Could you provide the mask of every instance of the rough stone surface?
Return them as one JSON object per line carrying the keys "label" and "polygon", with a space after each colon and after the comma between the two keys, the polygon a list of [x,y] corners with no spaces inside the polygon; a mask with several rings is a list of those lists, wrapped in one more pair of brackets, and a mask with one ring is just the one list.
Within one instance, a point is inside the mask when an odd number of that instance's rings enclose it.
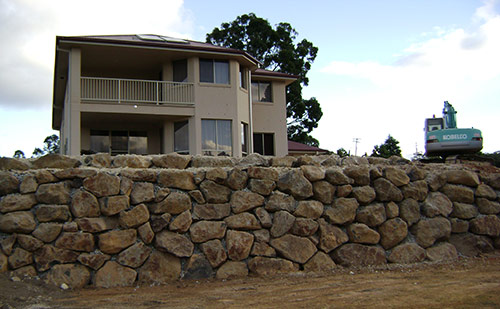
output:
{"label": "rough stone surface", "polygon": [[176,280],[180,278],[181,270],[181,266],[180,259],[170,254],[154,250],[150,257],[139,270],[138,283],[143,284],[165,284],[171,281]]}
{"label": "rough stone surface", "polygon": [[376,196],[376,192],[375,191],[372,187],[368,186],[362,186],[360,187],[355,187],[352,192],[354,198],[362,205],[366,205],[370,203],[375,200]]}
{"label": "rough stone surface", "polygon": [[192,223],[192,216],[191,211],[187,210],[180,214],[171,221],[169,225],[169,230],[184,233],[188,231]]}
{"label": "rough stone surface", "polygon": [[123,266],[114,261],[108,261],[105,265],[96,272],[94,280],[94,285],[97,287],[109,288],[113,287],[117,287],[132,286],[137,276],[137,272],[131,268]]}
{"label": "rough stone surface", "polygon": [[386,218],[385,206],[380,203],[376,203],[378,204],[374,204],[360,208],[356,216],[356,220],[369,226],[370,227],[375,227],[385,222]]}
{"label": "rough stone surface", "polygon": [[427,197],[428,191],[428,187],[427,183],[423,180],[419,180],[419,181],[412,182],[407,185],[401,187],[402,192],[405,199],[410,198],[414,199],[418,201],[422,201]]}
{"label": "rough stone surface", "polygon": [[47,278],[47,283],[60,287],[63,283],[72,289],[76,289],[85,287],[90,281],[91,276],[89,270],[85,266],[76,264],[62,264],[60,265],[54,265],[48,273]]}
{"label": "rough stone surface", "polygon": [[256,274],[260,276],[267,276],[279,274],[295,272],[299,270],[298,265],[288,260],[279,258],[256,257],[251,259],[248,263],[248,267],[251,272]]}
{"label": "rough stone surface", "polygon": [[190,229],[189,229],[191,240],[196,243],[202,243],[212,239],[222,239],[226,233],[227,224],[223,221],[200,221],[191,225]]}
{"label": "rough stone surface", "polygon": [[266,228],[270,228],[272,225],[272,219],[269,213],[263,207],[259,207],[254,210],[254,212],[258,219],[262,227]]}
{"label": "rough stone surface", "polygon": [[58,238],[55,243],[55,247],[66,249],[77,251],[84,251],[89,252],[93,251],[95,246],[94,241],[94,236],[90,233],[68,232],[63,232]]}
{"label": "rough stone surface", "polygon": [[295,219],[295,217],[288,212],[286,211],[279,211],[274,214],[273,223],[272,228],[271,226],[270,232],[271,236],[276,238],[281,236],[288,232],[292,227],[294,223]]}
{"label": "rough stone surface", "polygon": [[398,247],[393,248],[391,253],[388,257],[389,262],[405,264],[421,262],[421,261],[425,260],[426,256],[426,250],[414,243],[408,243],[404,244],[396,246]]}
{"label": "rough stone surface", "polygon": [[151,158],[147,157],[148,156],[134,155],[119,155],[114,157],[113,162],[113,166],[117,167],[142,168],[147,168],[151,166]]}
{"label": "rough stone surface", "polygon": [[129,197],[125,195],[117,195],[119,196],[114,196],[106,197],[99,199],[100,208],[102,214],[107,216],[111,216],[115,215],[119,213],[123,210],[125,210],[129,208]]}
{"label": "rough stone surface", "polygon": [[228,227],[228,228],[232,229],[243,230],[254,230],[261,229],[261,226],[259,222],[253,214],[246,212],[242,213],[239,213],[235,215],[230,216],[224,219]]}
{"label": "rough stone surface", "polygon": [[39,203],[50,204],[69,204],[71,200],[70,193],[70,189],[67,183],[61,182],[59,183],[43,184],[39,186],[36,192],[36,198]]}
{"label": "rough stone surface", "polygon": [[426,255],[429,260],[434,261],[452,261],[457,259],[458,258],[458,254],[456,249],[455,246],[447,242],[441,242],[434,246],[430,247],[426,249]]}
{"label": "rough stone surface", "polygon": [[340,168],[335,167],[333,168],[328,168],[325,172],[325,179],[330,183],[333,185],[345,185],[352,184],[354,181],[350,178],[346,176]]}
{"label": "rough stone surface", "polygon": [[458,218],[450,218],[451,228],[451,232],[454,233],[464,233],[468,231],[469,229],[469,221],[457,219]]}
{"label": "rough stone surface", "polygon": [[176,153],[172,153],[168,154],[155,156],[152,157],[152,162],[155,166],[163,168],[181,169],[181,170],[186,168],[191,160],[192,156],[190,155],[180,155]]}
{"label": "rough stone surface", "polygon": [[106,174],[108,173],[99,172],[94,176],[86,178],[83,182],[84,188],[92,193],[98,197],[103,197],[108,196],[115,195],[119,194],[120,190],[120,177],[113,175]]}
{"label": "rough stone surface", "polygon": [[304,264],[304,271],[308,272],[327,273],[332,271],[336,266],[332,259],[331,260],[330,256],[325,253],[321,251],[318,251],[308,262]]}
{"label": "rough stone surface", "polygon": [[78,228],[82,231],[92,233],[96,233],[105,231],[117,228],[119,226],[117,218],[105,217],[100,217],[98,218],[79,218],[74,221],[78,224]]}
{"label": "rough stone surface", "polygon": [[319,227],[319,225],[315,220],[308,218],[296,218],[292,227],[289,232],[295,235],[300,236],[310,236],[314,234],[315,234]]}
{"label": "rough stone surface", "polygon": [[485,235],[493,237],[497,237],[500,236],[500,219],[495,215],[487,215],[487,216],[475,218],[470,221],[470,231],[476,234]]}
{"label": "rough stone surface", "polygon": [[244,189],[247,185],[248,176],[246,172],[240,169],[234,168],[229,174],[226,180],[226,184],[233,190],[240,190]]}
{"label": "rough stone surface", "polygon": [[152,242],[155,235],[153,231],[149,222],[146,222],[138,228],[137,229],[139,236],[144,243],[149,244]]}
{"label": "rough stone surface", "polygon": [[272,257],[276,257],[276,250],[267,243],[254,241],[250,255],[255,256],[261,256]]}
{"label": "rough stone surface", "polygon": [[425,180],[432,192],[433,191],[437,191],[445,185],[447,181],[446,175],[443,173],[438,172],[436,173],[429,173],[426,178]]}
{"label": "rough stone surface", "polygon": [[295,198],[299,200],[305,199],[313,195],[312,185],[303,175],[302,171],[298,170],[291,170],[281,175],[277,184],[278,189],[283,192],[290,194]]}
{"label": "rough stone surface", "polygon": [[447,196],[439,192],[430,192],[425,200],[422,205],[422,210],[425,216],[429,217],[442,216],[447,217],[453,210],[453,203],[449,200]]}
{"label": "rough stone surface", "polygon": [[7,195],[0,199],[0,212],[4,213],[9,212],[25,210],[31,209],[37,202],[34,194],[11,194]]}
{"label": "rough stone surface", "polygon": [[33,254],[30,252],[19,247],[16,247],[13,252],[8,258],[8,264],[11,269],[16,269],[33,263]]}
{"label": "rough stone surface", "polygon": [[355,198],[336,198],[331,208],[326,208],[324,212],[324,216],[333,224],[344,224],[352,222],[355,219],[357,210],[359,205]]}
{"label": "rough stone surface", "polygon": [[228,261],[222,265],[217,271],[216,276],[216,278],[220,280],[223,279],[231,279],[240,278],[248,276],[248,270],[247,266],[245,262],[233,261]]}
{"label": "rough stone surface", "polygon": [[474,203],[474,193],[472,189],[461,185],[446,184],[446,185],[441,188],[441,190],[451,201],[455,202],[459,202],[471,204]]}
{"label": "rough stone surface", "polygon": [[478,214],[478,210],[476,206],[469,204],[462,203],[458,202],[454,202],[453,205],[453,210],[450,216],[453,217],[461,219],[470,219],[475,218]]}
{"label": "rough stone surface", "polygon": [[470,171],[464,170],[450,170],[446,172],[446,178],[448,183],[468,186],[471,187],[477,187],[480,183],[479,177],[474,173]]}
{"label": "rough stone surface", "polygon": [[150,216],[147,206],[144,204],[140,204],[128,211],[124,211],[120,212],[119,219],[120,226],[124,228],[128,228],[137,227],[148,221]]}
{"label": "rough stone surface", "polygon": [[149,256],[152,251],[153,250],[142,242],[138,242],[130,247],[123,251],[118,255],[117,262],[124,266],[127,266],[132,268],[136,268],[141,266]]}
{"label": "rough stone surface", "polygon": [[18,234],[17,237],[17,241],[20,247],[31,252],[32,252],[42,247],[44,243],[40,240],[32,236],[23,234]]}
{"label": "rough stone surface", "polygon": [[225,203],[229,201],[229,197],[232,191],[227,187],[216,183],[210,180],[205,180],[200,184],[200,189],[208,203]]}
{"label": "rough stone surface", "polygon": [[381,236],[380,243],[385,250],[392,248],[406,238],[408,231],[407,223],[399,218],[396,218],[388,220],[379,226],[378,230]]}
{"label": "rough stone surface", "polygon": [[374,188],[376,192],[378,201],[387,202],[391,201],[398,202],[403,200],[403,194],[400,189],[387,179],[383,178],[379,178],[374,181]]}
{"label": "rough stone surface", "polygon": [[262,195],[267,196],[271,194],[276,187],[276,182],[272,180],[264,179],[250,179],[248,186],[249,189],[253,192]]}
{"label": "rough stone surface", "polygon": [[100,214],[100,208],[99,203],[97,199],[94,195],[87,191],[83,190],[78,190],[72,197],[70,209],[73,216],[78,218],[83,217],[98,217]]}
{"label": "rough stone surface", "polygon": [[126,230],[116,230],[104,233],[99,235],[99,249],[103,252],[109,254],[113,254],[117,253],[130,246],[136,242],[137,231],[134,229],[128,229]]}
{"label": "rough stone surface", "polygon": [[37,238],[47,243],[49,243],[55,240],[59,235],[62,229],[62,224],[56,223],[42,223],[37,226],[37,227],[33,232],[32,234]]}
{"label": "rough stone surface", "polygon": [[220,240],[216,239],[215,240],[211,240],[201,244],[200,247],[202,251],[205,255],[208,261],[213,268],[217,268],[219,266],[227,260],[227,254]]}
{"label": "rough stone surface", "polygon": [[273,212],[283,210],[285,210],[292,213],[295,209],[295,201],[293,197],[289,195],[282,193],[278,191],[274,191],[276,192],[272,193],[268,200],[265,204],[265,209],[268,211]]}
{"label": "rough stone surface", "polygon": [[158,176],[158,184],[164,187],[175,188],[183,190],[193,190],[197,188],[194,181],[194,176],[193,172],[189,171],[181,170],[169,169],[171,170],[165,170],[160,172]]}
{"label": "rough stone surface", "polygon": [[19,188],[19,181],[15,176],[8,172],[2,171],[0,171],[0,196],[1,196],[13,193],[18,192]]}
{"label": "rough stone surface", "polygon": [[499,202],[491,201],[487,199],[483,198],[477,198],[476,201],[478,208],[479,212],[482,214],[487,214],[485,215],[492,214],[496,214],[500,213],[500,204]]}
{"label": "rough stone surface", "polygon": [[305,177],[311,182],[313,182],[321,180],[325,178],[325,171],[324,169],[317,166],[311,165],[303,165],[299,167],[302,171]]}
{"label": "rough stone surface", "polygon": [[[0,157],[0,170],[26,170],[30,168],[30,166],[27,162],[23,162],[23,161],[16,158]],[[1,174],[0,177],[1,179]]]}
{"label": "rough stone surface", "polygon": [[332,185],[328,182],[324,180],[320,180],[313,183],[313,191],[314,199],[318,200],[324,204],[331,204],[333,201],[335,194],[336,190],[335,186]]}
{"label": "rough stone surface", "polygon": [[14,245],[16,242],[17,238],[17,234],[14,233],[0,240],[0,247],[4,254],[10,255],[12,252]]}
{"label": "rough stone surface", "polygon": [[497,195],[495,191],[489,186],[485,184],[481,184],[476,188],[475,195],[476,197],[489,199],[490,200],[495,200],[497,197]]}
{"label": "rough stone surface", "polygon": [[51,268],[52,264],[59,263],[63,264],[75,262],[79,256],[79,253],[71,250],[58,248],[51,245],[46,244],[34,253],[34,260],[38,271],[45,271]]}
{"label": "rough stone surface", "polygon": [[186,265],[185,270],[183,277],[185,279],[201,279],[210,278],[214,276],[213,270],[211,266],[203,254],[193,254],[189,259]]}
{"label": "rough stone surface", "polygon": [[293,215],[297,217],[301,217],[314,219],[318,219],[323,213],[323,205],[321,202],[312,200],[307,200],[309,201],[300,201]]}
{"label": "rough stone surface", "polygon": [[81,253],[77,258],[78,261],[82,264],[89,267],[94,270],[97,270],[102,267],[102,265],[109,260],[112,257],[106,254],[96,253]]}
{"label": "rough stone surface", "polygon": [[20,193],[26,194],[27,193],[33,193],[37,191],[38,185],[36,178],[34,175],[26,175],[23,179],[20,185],[19,189]]}
{"label": "rough stone surface", "polygon": [[48,154],[33,161],[32,164],[34,168],[72,168],[77,167],[81,165],[80,161],[74,158],[68,156],[57,154]]}
{"label": "rough stone surface", "polygon": [[354,180],[354,184],[358,186],[365,186],[370,184],[370,172],[368,167],[364,166],[350,166],[344,169],[344,174],[348,177],[352,178]]}
{"label": "rough stone surface", "polygon": [[336,226],[328,224],[324,219],[318,219],[319,227],[319,244],[318,248],[319,248],[325,252],[328,253],[349,240],[348,235]]}
{"label": "rough stone surface", "polygon": [[279,175],[276,169],[272,168],[262,167],[253,166],[249,167],[247,172],[249,177],[251,178],[260,179],[265,179],[274,181],[278,181],[279,177]]}
{"label": "rough stone surface", "polygon": [[244,191],[235,191],[231,196],[230,204],[233,212],[235,214],[250,210],[256,207],[260,206],[264,204],[264,197],[258,194],[252,192]]}
{"label": "rough stone surface", "polygon": [[494,249],[491,241],[488,237],[469,233],[462,234],[455,234],[451,235],[449,242],[454,245],[458,252],[463,255],[468,257],[472,257],[477,256],[484,253],[492,252]]}
{"label": "rough stone surface", "polygon": [[399,216],[399,207],[396,203],[392,202],[390,202],[385,205],[386,213],[386,217],[389,219],[394,218]]}
{"label": "rough stone surface", "polygon": [[185,236],[174,232],[167,231],[163,231],[155,235],[155,247],[162,250],[166,251],[178,257],[189,257],[193,254],[194,247],[193,243]]}
{"label": "rough stone surface", "polygon": [[13,212],[2,215],[0,215],[0,231],[8,233],[29,233],[33,231],[36,227],[36,223],[34,217],[32,213],[27,211],[19,211],[17,212]]}
{"label": "rough stone surface", "polygon": [[230,204],[226,203],[227,204],[209,204],[195,205],[193,211],[193,218],[199,220],[199,219],[206,220],[219,220],[224,218],[230,215],[231,211]]}
{"label": "rough stone surface", "polygon": [[317,249],[315,245],[307,238],[293,235],[287,234],[281,237],[271,240],[270,245],[274,248],[284,257],[294,262],[301,263],[305,263],[316,253]]}
{"label": "rough stone surface", "polygon": [[419,203],[415,200],[411,198],[409,198],[402,201],[399,205],[399,214],[402,219],[409,225],[407,226],[411,226],[416,223],[420,220],[420,207]]}
{"label": "rough stone surface", "polygon": [[154,190],[154,186],[152,183],[144,182],[135,182],[132,187],[132,190],[130,194],[130,200],[133,205],[134,205],[146,202],[150,202],[154,200],[155,196]]}
{"label": "rough stone surface", "polygon": [[240,261],[245,259],[249,256],[253,243],[254,239],[253,235],[247,232],[240,231],[228,230],[226,234],[226,244],[227,248],[228,256],[231,260]]}
{"label": "rough stone surface", "polygon": [[450,222],[446,219],[441,217],[420,220],[412,229],[412,233],[415,235],[417,243],[424,248],[426,248],[434,244],[435,241],[442,239],[449,239],[451,232],[451,226]]}
{"label": "rough stone surface", "polygon": [[39,222],[47,222],[54,221],[63,222],[68,221],[71,217],[70,211],[68,206],[64,205],[41,205],[36,208],[35,213],[36,217]]}
{"label": "rough stone surface", "polygon": [[362,223],[354,223],[349,225],[347,229],[347,233],[350,241],[355,243],[370,244],[376,244],[380,241],[380,236],[378,232],[370,228],[366,225]]}
{"label": "rough stone surface", "polygon": [[383,249],[378,247],[356,244],[349,243],[344,245],[333,252],[331,256],[336,263],[346,267],[359,266],[377,265],[381,265],[386,263],[386,258],[385,253]]}
{"label": "rough stone surface", "polygon": [[167,212],[173,215],[179,214],[187,210],[191,210],[191,200],[188,194],[181,192],[172,192],[162,201],[158,203],[151,204],[149,208],[150,212],[154,214],[161,214]]}

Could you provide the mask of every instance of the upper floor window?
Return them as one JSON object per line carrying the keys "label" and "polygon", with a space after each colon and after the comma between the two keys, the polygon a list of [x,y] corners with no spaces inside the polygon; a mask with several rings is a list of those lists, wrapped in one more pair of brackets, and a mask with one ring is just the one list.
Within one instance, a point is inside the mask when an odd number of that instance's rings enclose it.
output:
{"label": "upper floor window", "polygon": [[187,61],[188,60],[184,59],[183,60],[173,61],[173,81],[176,82],[187,82]]}
{"label": "upper floor window", "polygon": [[272,102],[272,87],[271,82],[256,81],[252,81],[252,97],[254,102]]}
{"label": "upper floor window", "polygon": [[240,64],[239,75],[239,86],[244,89],[248,89],[247,73],[247,69],[243,67]]}
{"label": "upper floor window", "polygon": [[224,60],[204,59],[200,59],[200,82],[222,84],[229,84],[229,62]]}

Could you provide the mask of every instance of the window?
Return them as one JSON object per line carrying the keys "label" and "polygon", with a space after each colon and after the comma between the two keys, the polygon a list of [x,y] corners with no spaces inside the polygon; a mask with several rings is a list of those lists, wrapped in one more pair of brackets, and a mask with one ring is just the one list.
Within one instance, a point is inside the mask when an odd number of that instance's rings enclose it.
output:
{"label": "window", "polygon": [[174,152],[176,152],[182,154],[188,154],[189,152],[189,140],[188,121],[183,121],[179,122],[175,122],[174,125]]}
{"label": "window", "polygon": [[240,64],[239,75],[239,86],[244,89],[248,89],[247,74],[247,69],[243,67]]}
{"label": "window", "polygon": [[241,125],[241,138],[242,152],[243,154],[247,154],[248,152],[248,124],[242,122]]}
{"label": "window", "polygon": [[268,82],[256,81],[258,82],[252,82],[252,97],[254,102],[272,102],[272,89],[271,84],[272,83]]}
{"label": "window", "polygon": [[174,61],[173,64],[173,81],[176,82],[187,82],[187,61],[188,60],[184,59],[182,60]]}
{"label": "window", "polygon": [[96,130],[91,130],[90,135],[90,151],[96,153],[110,153],[111,155],[124,154],[147,154],[147,132],[127,131],[118,131]]}
{"label": "window", "polygon": [[274,134],[272,133],[255,133],[253,134],[254,146],[254,152],[263,155],[274,155]]}
{"label": "window", "polygon": [[203,154],[208,155],[225,155],[232,156],[232,132],[231,128],[232,124],[231,120],[214,120],[202,119],[202,150]]}
{"label": "window", "polygon": [[200,82],[208,83],[225,84],[229,84],[229,62],[227,61],[208,59],[200,59]]}

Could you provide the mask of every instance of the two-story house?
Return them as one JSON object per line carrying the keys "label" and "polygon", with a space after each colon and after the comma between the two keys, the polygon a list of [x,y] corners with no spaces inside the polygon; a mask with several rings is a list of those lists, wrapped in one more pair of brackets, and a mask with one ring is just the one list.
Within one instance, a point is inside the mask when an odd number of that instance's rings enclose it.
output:
{"label": "two-story house", "polygon": [[114,36],[95,36],[57,37],[54,79],[52,128],[60,131],[61,153],[71,155],[102,152],[113,154],[156,154],[173,152],[195,154],[242,156],[252,152],[281,156],[288,154],[286,123],[286,86],[295,80],[296,76],[259,69],[259,61],[244,51],[216,46],[210,44],[155,35],[118,35]]}

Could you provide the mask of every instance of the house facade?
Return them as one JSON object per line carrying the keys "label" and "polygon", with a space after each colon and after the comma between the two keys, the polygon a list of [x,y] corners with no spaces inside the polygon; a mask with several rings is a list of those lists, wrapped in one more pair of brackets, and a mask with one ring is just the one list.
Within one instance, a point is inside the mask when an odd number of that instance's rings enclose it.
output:
{"label": "house facade", "polygon": [[291,75],[259,69],[259,63],[254,57],[243,51],[216,46],[210,44],[155,35],[121,35],[117,36],[99,36],[57,37],[54,80],[52,128],[60,131],[61,154],[74,155],[103,152],[113,154],[157,154],[175,152],[186,154],[225,155],[240,157],[253,152],[269,155],[285,156],[288,152],[286,125],[286,87],[297,78]]}

